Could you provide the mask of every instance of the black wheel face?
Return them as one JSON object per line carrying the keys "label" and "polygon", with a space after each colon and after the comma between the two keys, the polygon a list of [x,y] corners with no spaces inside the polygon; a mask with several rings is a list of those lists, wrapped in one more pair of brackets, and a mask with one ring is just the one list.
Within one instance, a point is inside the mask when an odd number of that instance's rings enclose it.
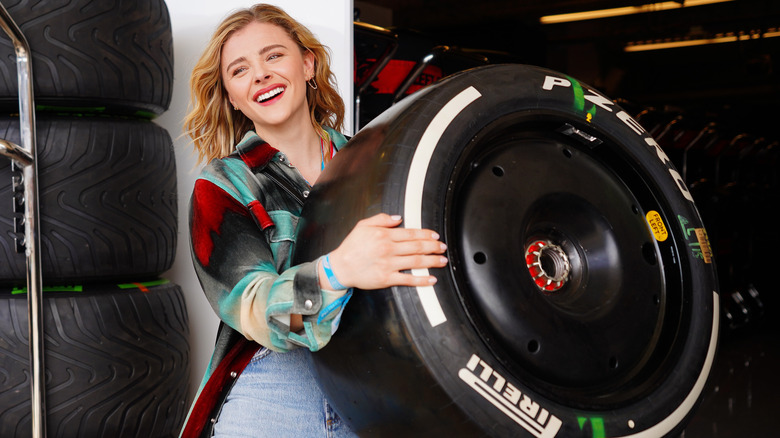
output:
{"label": "black wheel face", "polygon": [[[447,202],[451,228],[447,241],[459,243],[451,270],[464,273],[456,279],[462,300],[474,308],[475,325],[505,353],[506,363],[535,382],[558,388],[561,399],[599,400],[620,387],[646,363],[656,344],[663,314],[660,302],[665,299],[665,283],[652,236],[634,194],[595,152],[553,130],[567,125],[564,121],[532,122],[524,127],[522,121],[501,120],[486,129],[454,176],[453,199]],[[629,268],[632,276],[623,275]]]}
{"label": "black wheel face", "polygon": [[[667,279],[656,242],[647,224],[645,205],[656,204],[650,188],[634,170],[632,164],[618,158],[614,146],[554,115],[528,117],[515,114],[502,118],[483,129],[462,155],[451,179],[444,215],[448,242],[456,242],[450,266],[461,300],[474,325],[504,365],[531,387],[551,393],[561,403],[608,408],[646,395],[648,367],[657,366],[658,351],[667,352],[670,345],[659,345],[663,334],[676,332],[681,298],[679,273]],[[632,383],[640,375],[642,383]]]}
{"label": "black wheel face", "polygon": [[668,435],[678,432],[698,401],[711,366],[717,339],[718,313],[713,266],[707,258],[709,247],[698,214],[676,171],[650,137],[612,102],[559,73],[526,66],[491,66],[454,76],[400,102],[359,132],[324,171],[303,212],[307,239],[299,240],[296,259],[310,260],[336,247],[358,219],[380,212],[403,214],[405,227],[440,230],[448,246],[449,267],[430,271],[439,281],[430,288],[395,288],[353,294],[337,335],[315,358],[320,382],[341,416],[365,433],[426,435],[471,433],[475,427],[490,436],[599,436]]}

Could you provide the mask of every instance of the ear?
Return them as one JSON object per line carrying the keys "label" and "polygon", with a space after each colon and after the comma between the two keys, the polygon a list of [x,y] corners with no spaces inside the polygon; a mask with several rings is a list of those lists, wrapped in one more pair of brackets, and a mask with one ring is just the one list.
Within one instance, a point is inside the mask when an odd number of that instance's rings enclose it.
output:
{"label": "ear", "polygon": [[228,93],[228,99],[231,105],[231,106],[235,108],[237,105],[235,103],[234,99]]}
{"label": "ear", "polygon": [[311,50],[307,49],[303,52],[304,73],[306,78],[312,78],[315,74],[315,56]]}

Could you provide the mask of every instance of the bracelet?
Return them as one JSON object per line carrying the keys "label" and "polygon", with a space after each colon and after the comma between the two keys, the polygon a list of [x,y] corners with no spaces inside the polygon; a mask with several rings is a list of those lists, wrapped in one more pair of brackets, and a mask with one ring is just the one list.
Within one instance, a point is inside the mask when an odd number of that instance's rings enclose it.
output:
{"label": "bracelet", "polygon": [[341,284],[338,279],[335,275],[332,269],[329,258],[329,254],[322,259],[323,262],[322,265],[328,281],[333,289],[336,290],[347,289],[347,287]]}

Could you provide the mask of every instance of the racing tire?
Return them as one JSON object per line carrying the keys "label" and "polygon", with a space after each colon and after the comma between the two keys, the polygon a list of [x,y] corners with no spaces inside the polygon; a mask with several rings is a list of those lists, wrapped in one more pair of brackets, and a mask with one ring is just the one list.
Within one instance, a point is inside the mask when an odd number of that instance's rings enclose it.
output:
{"label": "racing tire", "polygon": [[295,262],[309,261],[336,248],[358,220],[382,212],[404,216],[403,227],[436,229],[448,247],[448,267],[428,271],[439,280],[431,287],[395,287],[373,291],[355,291],[330,344],[312,356],[321,385],[338,414],[362,436],[517,436],[538,437],[667,436],[679,434],[701,399],[717,347],[719,307],[716,276],[705,229],[684,182],[659,146],[624,110],[592,88],[558,72],[521,64],[484,67],[456,74],[399,102],[357,133],[326,168],[304,206]]}
{"label": "racing tire", "polygon": [[[38,110],[62,110],[111,114],[132,114],[148,118],[161,114],[168,108],[171,100],[173,76],[173,47],[170,17],[164,0],[150,0],[116,3],[90,0],[35,2],[27,0],[4,1],[4,5],[25,36],[31,48],[35,100]],[[9,39],[0,37],[0,109],[7,114],[18,112],[18,91],[15,50]]]}
{"label": "racing tire", "polygon": [[[38,179],[39,191],[42,273],[48,284],[112,281],[130,278],[152,278],[169,269],[175,257],[177,233],[177,188],[175,156],[170,136],[166,130],[149,121],[106,117],[39,117],[37,124]],[[12,208],[16,195],[13,180],[20,178],[21,172],[11,170],[10,160],[0,157],[0,199],[7,207],[0,210],[0,284],[25,284],[26,262],[24,253],[17,253],[15,219],[24,210]],[[0,118],[0,138],[19,143],[19,123],[17,118]]]}
{"label": "racing tire", "polygon": [[[43,313],[46,377],[46,424],[49,437],[176,437],[187,413],[190,368],[188,316],[182,291],[178,285],[159,280],[155,282],[116,285],[53,287],[44,291]],[[32,430],[31,422],[27,300],[24,290],[0,290],[0,437],[29,437]]]}

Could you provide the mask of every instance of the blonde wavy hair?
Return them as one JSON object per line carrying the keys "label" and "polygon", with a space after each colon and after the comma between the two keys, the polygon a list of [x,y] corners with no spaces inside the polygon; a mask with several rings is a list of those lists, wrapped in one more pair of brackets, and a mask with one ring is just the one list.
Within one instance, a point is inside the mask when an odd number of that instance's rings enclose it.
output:
{"label": "blonde wavy hair", "polygon": [[307,99],[311,121],[315,129],[327,145],[331,139],[322,127],[329,127],[339,131],[343,128],[344,116],[344,104],[337,92],[336,79],[330,68],[330,50],[318,41],[311,31],[276,6],[264,4],[257,4],[249,8],[236,11],[226,18],[217,28],[205,50],[193,69],[190,81],[191,98],[190,109],[184,120],[184,134],[191,137],[200,163],[227,156],[233,151],[236,144],[248,131],[254,128],[253,122],[240,111],[232,108],[222,81],[220,64],[223,45],[235,32],[254,22],[275,24],[285,30],[293,41],[304,51],[309,50],[314,56],[315,80],[318,88],[307,87]]}

